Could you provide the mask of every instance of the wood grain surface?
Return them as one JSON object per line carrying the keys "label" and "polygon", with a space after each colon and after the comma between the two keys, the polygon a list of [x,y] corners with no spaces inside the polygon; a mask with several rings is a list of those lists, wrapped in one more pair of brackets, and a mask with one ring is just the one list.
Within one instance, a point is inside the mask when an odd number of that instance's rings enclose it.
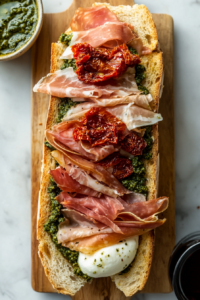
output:
{"label": "wood grain surface", "polygon": [[[161,48],[164,54],[165,75],[163,96],[160,101],[160,112],[165,120],[159,124],[160,158],[159,195],[165,195],[170,197],[170,204],[168,209],[162,216],[167,218],[167,222],[162,226],[156,230],[156,240],[154,257],[151,272],[147,284],[142,292],[154,293],[171,292],[171,288],[168,277],[168,263],[170,255],[175,244],[175,186],[174,163],[174,99],[173,46],[173,20],[169,15],[159,14],[152,14],[157,27]],[[31,189],[31,254],[32,261],[31,274],[31,282],[34,290],[40,292],[55,292],[48,280],[45,274],[38,255],[38,243],[36,239],[36,230],[38,199],[41,173],[42,154],[44,139],[44,133],[49,102],[49,96],[37,93],[32,93],[31,102],[31,125],[32,133],[31,142],[31,180],[32,184]],[[91,6],[94,0],[74,0],[71,6],[65,12],[54,14],[45,14],[43,27],[39,37],[32,49],[32,87],[42,77],[49,73],[50,69],[50,63],[51,43],[57,41],[61,33],[65,31],[68,27],[71,19],[76,9],[80,6],[84,7]],[[103,279],[95,279],[92,284],[86,284],[73,298],[73,300],[120,300],[131,299],[125,297],[123,293],[118,290],[108,277]],[[103,0],[95,2],[108,2],[113,5],[133,5],[133,0]]]}

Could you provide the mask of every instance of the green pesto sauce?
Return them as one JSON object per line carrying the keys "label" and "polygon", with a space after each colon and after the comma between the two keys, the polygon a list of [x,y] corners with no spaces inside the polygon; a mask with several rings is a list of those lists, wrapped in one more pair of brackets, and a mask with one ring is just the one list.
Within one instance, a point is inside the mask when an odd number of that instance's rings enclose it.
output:
{"label": "green pesto sauce", "polygon": [[44,226],[44,230],[50,234],[52,239],[52,240],[57,248],[61,253],[69,262],[73,267],[74,271],[74,274],[83,278],[88,281],[92,278],[82,272],[78,264],[78,260],[79,252],[68,249],[70,248],[64,247],[60,244],[58,244],[57,236],[58,228],[59,224],[64,221],[64,219],[61,212],[62,206],[55,198],[61,191],[58,187],[53,178],[50,178],[50,184],[48,188],[48,192],[50,197],[51,205],[51,213],[48,220],[45,224]]}
{"label": "green pesto sauce", "polygon": [[25,0],[27,1],[21,0],[16,1],[10,0],[0,0],[0,55],[6,55],[14,52],[20,48],[29,41],[35,30],[38,18],[38,13],[37,6],[35,0]]}
{"label": "green pesto sauce", "polygon": [[[49,217],[47,222],[44,225],[44,230],[50,234],[52,239],[52,240],[57,248],[73,267],[74,269],[74,274],[83,278],[88,281],[92,278],[82,272],[78,264],[78,260],[79,252],[71,250],[68,248],[64,247],[60,244],[58,244],[57,236],[58,228],[59,224],[64,221],[63,215],[62,215],[61,211],[62,207],[55,198],[61,191],[51,176],[50,180],[50,184],[48,188],[48,192],[50,196],[51,206],[51,213]],[[56,120],[57,123],[61,123],[64,116],[71,107],[76,105],[77,103],[73,102],[70,98],[62,98],[60,103],[58,107],[58,116]],[[52,151],[56,149],[50,145],[48,141],[45,141],[45,145]],[[57,161],[56,164],[58,165]]]}
{"label": "green pesto sauce", "polygon": [[[77,68],[76,66],[76,62],[75,59],[65,59],[62,61],[64,61],[60,69],[62,70],[69,67],[72,67],[75,72]],[[69,46],[70,43],[73,36],[73,34],[72,33],[68,34],[62,33],[60,37],[59,36],[59,41],[63,43],[68,46]]]}
{"label": "green pesto sauce", "polygon": [[62,70],[69,67],[72,67],[75,72],[77,70],[76,63],[75,59],[65,59],[60,69]]}
{"label": "green pesto sauce", "polygon": [[60,37],[59,36],[59,41],[66,45],[66,46],[70,46],[69,45],[73,36],[73,33],[68,34],[62,33]]}
{"label": "green pesto sauce", "polygon": [[57,150],[47,141],[45,141],[44,144],[52,151]]}
{"label": "green pesto sauce", "polygon": [[148,188],[146,185],[146,180],[147,180],[145,176],[146,172],[144,162],[144,160],[148,160],[152,158],[152,152],[151,152],[153,145],[153,141],[151,137],[152,126],[148,126],[145,133],[144,138],[147,144],[147,147],[143,150],[143,155],[139,156],[135,156],[135,157],[131,159],[132,164],[133,168],[133,173],[128,177],[123,180],[122,179],[122,184],[128,189],[137,193],[141,193],[145,195],[146,197],[148,194]]}
{"label": "green pesto sauce", "polygon": [[62,122],[63,118],[68,111],[72,106],[76,106],[79,102],[74,102],[69,98],[62,98],[58,108],[58,117],[56,118],[56,122],[58,123]]}
{"label": "green pesto sauce", "polygon": [[[143,81],[146,77],[146,73],[145,75],[146,68],[141,64],[137,64],[139,65],[136,65],[135,70],[136,70],[135,77],[136,82],[138,86],[138,89],[142,91],[144,95],[148,95],[149,93],[148,89],[143,85],[142,84]],[[133,54],[139,55],[138,54],[138,53],[135,48],[128,47],[130,52]]]}

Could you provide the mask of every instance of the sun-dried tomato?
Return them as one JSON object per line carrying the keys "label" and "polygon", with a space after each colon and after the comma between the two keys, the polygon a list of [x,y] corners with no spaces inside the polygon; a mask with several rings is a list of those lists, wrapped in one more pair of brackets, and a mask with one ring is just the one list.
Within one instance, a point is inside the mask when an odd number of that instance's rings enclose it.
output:
{"label": "sun-dried tomato", "polygon": [[121,158],[119,154],[120,153],[115,153],[117,152],[113,153],[97,163],[98,164],[102,166],[107,169],[108,168],[112,167],[118,164],[119,162],[120,164]]}
{"label": "sun-dried tomato", "polygon": [[120,163],[115,166],[114,166],[112,175],[113,174],[116,178],[120,179],[120,180],[125,178],[132,174],[133,172],[133,168],[132,164],[130,160],[125,158],[121,158],[121,159]]}
{"label": "sun-dried tomato", "polygon": [[78,128],[77,126],[73,132],[73,136],[75,140],[81,140],[90,141],[88,142],[92,141],[90,139],[89,132],[86,127],[80,126]]}
{"label": "sun-dried tomato", "polygon": [[94,48],[90,45],[86,43],[77,43],[71,47],[76,63],[77,68],[76,72],[78,79],[87,83],[96,83],[104,81],[112,78],[116,78],[123,74],[127,69],[129,67],[133,67],[141,62],[139,56],[131,53],[128,48],[125,44],[118,46],[112,49],[102,48]]}
{"label": "sun-dried tomato", "polygon": [[132,164],[130,160],[122,157],[120,157],[119,153],[113,153],[101,161],[100,161],[97,163],[107,169],[113,167],[113,169],[112,174],[117,178],[121,180],[127,177],[133,173],[133,168]]}
{"label": "sun-dried tomato", "polygon": [[120,120],[116,117],[110,113],[105,109],[100,107],[92,107],[87,113],[86,111],[85,117],[82,122],[83,122],[84,125],[87,125],[87,128],[97,128],[103,126],[101,125],[111,124],[116,126],[118,132],[123,133],[123,132],[126,128],[126,125]]}
{"label": "sun-dried tomato", "polygon": [[145,140],[143,139],[145,138],[140,137],[136,134],[133,132],[132,132],[126,136],[120,144],[122,149],[123,149],[127,152],[135,156],[140,155],[142,155],[143,151],[147,145]]}
{"label": "sun-dried tomato", "polygon": [[75,140],[82,140],[89,141],[92,147],[93,146],[109,144],[117,144],[125,129],[126,129],[126,125],[121,121],[111,114],[104,109],[98,107],[94,107],[87,112],[81,122],[84,125],[74,129],[73,136]]}

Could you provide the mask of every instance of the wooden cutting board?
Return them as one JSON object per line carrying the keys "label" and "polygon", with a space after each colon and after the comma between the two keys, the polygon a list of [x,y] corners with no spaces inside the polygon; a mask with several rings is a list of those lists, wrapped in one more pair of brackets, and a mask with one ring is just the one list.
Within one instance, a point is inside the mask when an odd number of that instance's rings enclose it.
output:
{"label": "wooden cutting board", "polygon": [[[170,255],[175,244],[175,189],[174,154],[174,72],[173,35],[173,21],[170,15],[162,14],[153,14],[153,18],[157,27],[160,42],[164,55],[165,75],[163,96],[160,102],[160,112],[165,120],[159,124],[160,142],[160,165],[159,188],[159,195],[166,195],[170,197],[170,204],[168,210],[162,215],[168,219],[165,224],[156,230],[156,240],[153,264],[149,278],[143,292],[148,293],[164,293],[171,292],[171,288],[168,277],[168,263]],[[32,281],[31,279],[33,290],[40,292],[55,292],[48,280],[45,274],[38,255],[38,243],[36,239],[36,226],[39,186],[40,186],[41,166],[44,138],[44,133],[49,101],[49,96],[37,93],[32,93],[31,101],[32,151],[31,169],[32,167],[31,180],[32,184],[31,191],[31,235]],[[69,26],[70,21],[76,9],[81,6],[86,7],[91,6],[94,0],[74,0],[71,6],[65,11],[61,13],[51,14],[45,14],[43,26],[41,33],[32,49],[32,88],[39,79],[49,73],[50,69],[50,63],[51,43],[57,41],[61,33],[65,31]],[[77,293],[73,300],[120,300],[131,299],[125,297],[123,293],[118,290],[109,278],[93,280],[93,284],[88,284]],[[111,5],[133,5],[133,0],[122,0],[98,1],[95,2],[110,2]]]}

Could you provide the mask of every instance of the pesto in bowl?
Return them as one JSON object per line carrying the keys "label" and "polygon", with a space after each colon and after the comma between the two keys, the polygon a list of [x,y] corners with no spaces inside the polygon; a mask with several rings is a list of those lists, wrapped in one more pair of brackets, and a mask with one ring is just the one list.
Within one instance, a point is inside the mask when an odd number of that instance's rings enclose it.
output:
{"label": "pesto in bowl", "polygon": [[16,0],[18,1],[10,0],[0,0],[0,60],[9,56],[18,52],[23,48],[26,48],[27,43],[30,45],[26,50],[33,44],[30,42],[33,36],[35,36],[36,30],[38,26],[39,16],[41,20],[41,11],[38,10],[38,2],[41,1],[33,0]]}

